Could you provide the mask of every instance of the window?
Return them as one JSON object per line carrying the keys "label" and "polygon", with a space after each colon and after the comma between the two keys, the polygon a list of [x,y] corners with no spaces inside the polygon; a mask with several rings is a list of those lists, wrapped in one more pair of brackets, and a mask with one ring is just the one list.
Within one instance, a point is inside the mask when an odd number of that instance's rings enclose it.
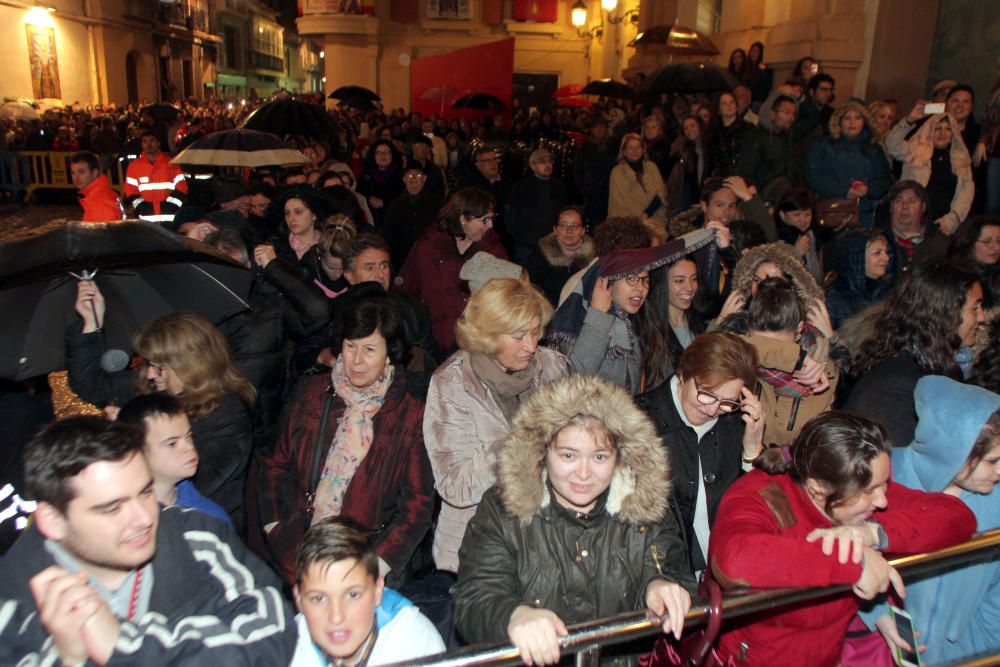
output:
{"label": "window", "polygon": [[722,11],[722,0],[697,0],[696,19],[695,29],[704,34],[709,35],[717,34],[720,30],[720,23]]}

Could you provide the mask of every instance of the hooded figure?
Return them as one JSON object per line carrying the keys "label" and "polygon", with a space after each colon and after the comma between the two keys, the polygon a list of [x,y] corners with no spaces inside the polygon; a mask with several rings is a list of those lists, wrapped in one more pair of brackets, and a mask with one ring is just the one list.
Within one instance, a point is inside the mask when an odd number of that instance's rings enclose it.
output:
{"label": "hooded figure", "polygon": [[[523,404],[499,453],[497,485],[485,494],[467,530],[459,555],[458,583],[453,590],[456,624],[462,638],[473,643],[505,639],[509,620],[516,608],[526,603],[554,612],[566,625],[644,608],[648,584],[659,579],[675,582],[692,592],[695,584],[687,565],[686,550],[668,504],[671,491],[668,457],[652,422],[636,407],[627,391],[598,378],[576,375],[555,381],[538,390]],[[597,419],[615,453],[614,470],[608,485],[588,512],[573,511],[564,505],[556,478],[550,478],[550,450],[557,435],[582,417]]]}
{"label": "hooded figure", "polygon": [[[887,297],[894,283],[891,256],[888,252],[888,240],[880,233],[873,233],[869,230],[850,230],[836,242],[836,262],[837,279],[826,289],[826,301],[832,324],[835,330],[855,314]],[[879,262],[885,265],[884,274],[876,278]],[[869,261],[869,253],[878,254]]]}
{"label": "hooded figure", "polygon": [[[914,126],[905,118],[895,125],[886,137],[886,146],[892,156],[903,162],[901,180],[914,180],[924,186],[930,197],[930,206],[927,212],[928,217],[947,234],[951,234],[968,215],[975,193],[970,156],[955,121],[949,113],[932,115],[907,139]],[[937,125],[946,121],[951,129],[951,142],[946,148],[936,148],[934,137]]]}
{"label": "hooded figure", "polygon": [[733,291],[741,294],[748,300],[752,293],[752,288],[757,270],[765,263],[771,263],[778,267],[795,288],[803,312],[807,312],[816,299],[823,297],[823,292],[792,247],[782,241],[753,247],[746,252],[734,269],[733,284]]}
{"label": "hooded figure", "polygon": [[[892,183],[892,173],[884,152],[879,145],[881,136],[868,111],[862,104],[850,101],[833,113],[829,123],[829,137],[813,145],[804,168],[806,184],[821,198],[842,199],[857,195],[860,218],[860,226],[868,228],[874,225],[876,204],[884,197]],[[858,182],[862,183],[861,190],[852,186]]]}
{"label": "hooded figure", "polygon": [[[997,432],[987,424],[1000,408],[1000,396],[981,388],[934,375],[920,378],[915,391],[915,408],[919,420],[913,441],[909,447],[893,449],[891,456],[895,481],[911,488],[929,492],[944,492],[962,472],[974,446],[983,431]],[[907,582],[906,606],[928,650],[922,656],[926,665],[949,663],[974,654],[995,653],[1000,649],[1000,636],[997,631],[1000,614],[1000,562],[990,562],[963,566],[935,576]],[[959,497],[975,514],[979,532],[1000,528],[1000,499],[995,492],[986,494],[961,489]],[[987,448],[985,458],[995,457],[996,435]]]}

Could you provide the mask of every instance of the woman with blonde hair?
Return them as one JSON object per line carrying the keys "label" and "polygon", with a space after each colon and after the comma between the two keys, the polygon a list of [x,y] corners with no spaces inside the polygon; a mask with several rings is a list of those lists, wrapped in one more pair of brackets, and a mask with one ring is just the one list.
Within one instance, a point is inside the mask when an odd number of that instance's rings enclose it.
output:
{"label": "woman with blonde hair", "polygon": [[434,474],[435,485],[443,501],[434,539],[434,559],[439,569],[456,572],[458,568],[458,552],[466,527],[483,495],[496,482],[495,471],[499,450],[510,429],[510,424],[519,407],[538,387],[569,373],[569,364],[561,354],[538,344],[553,313],[551,305],[538,289],[517,279],[492,279],[473,294],[455,328],[459,349],[433,375],[428,393],[423,424],[424,439]]}
{"label": "woman with blonde hair", "polygon": [[99,407],[123,403],[136,393],[167,392],[180,400],[191,422],[191,431],[200,462],[193,482],[200,493],[221,506],[231,518],[238,534],[245,535],[244,483],[253,445],[251,410],[256,400],[256,392],[252,384],[235,365],[226,340],[205,317],[191,313],[176,313],[157,319],[136,333],[133,339],[133,349],[138,358],[134,378],[123,372],[113,373],[102,369],[103,342],[99,332],[105,309],[103,297],[93,281],[80,281],[76,308],[83,321],[82,333],[67,337],[67,363],[71,385],[80,396]]}
{"label": "woman with blonde hair", "polygon": [[318,286],[329,299],[333,299],[344,293],[350,286],[344,275],[344,260],[352,242],[358,232],[355,223],[345,214],[333,214],[322,226],[318,243],[309,250],[303,267],[311,281]]}
{"label": "woman with blonde hair", "polygon": [[660,171],[656,164],[647,158],[645,146],[642,137],[634,133],[628,133],[623,136],[619,153],[619,162],[612,170],[609,183],[609,204],[608,213],[609,217],[626,216],[635,216],[653,220],[662,228],[665,224],[668,204],[666,186]]}

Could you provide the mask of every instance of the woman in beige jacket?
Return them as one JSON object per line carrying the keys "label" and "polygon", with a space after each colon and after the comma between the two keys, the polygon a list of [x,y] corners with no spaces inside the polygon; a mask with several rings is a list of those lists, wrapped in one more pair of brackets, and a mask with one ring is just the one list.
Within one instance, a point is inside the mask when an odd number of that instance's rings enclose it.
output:
{"label": "woman in beige jacket", "polygon": [[534,286],[516,279],[492,279],[473,294],[456,326],[456,337],[460,349],[438,368],[432,377],[427,397],[423,425],[425,444],[431,462],[436,488],[443,501],[434,537],[433,554],[438,569],[458,572],[458,554],[468,521],[472,518],[484,493],[495,484],[497,457],[518,408],[538,387],[570,373],[568,361],[560,353],[537,345],[553,312],[546,298]]}
{"label": "woman in beige jacket", "polygon": [[619,162],[612,170],[610,178],[609,203],[609,217],[624,216],[633,216],[651,219],[661,229],[665,228],[667,209],[667,196],[665,183],[655,163],[646,158],[643,140],[638,134],[628,133],[623,137],[619,154]]}

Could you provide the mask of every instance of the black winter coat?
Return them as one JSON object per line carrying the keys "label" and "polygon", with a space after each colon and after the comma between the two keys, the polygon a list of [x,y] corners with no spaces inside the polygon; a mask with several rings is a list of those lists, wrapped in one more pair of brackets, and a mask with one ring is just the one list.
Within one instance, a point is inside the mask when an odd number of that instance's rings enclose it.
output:
{"label": "black winter coat", "polygon": [[738,413],[722,415],[713,427],[698,441],[695,431],[685,424],[678,412],[672,396],[670,381],[637,397],[637,403],[653,420],[671,461],[671,477],[673,486],[672,503],[681,530],[686,539],[692,571],[706,570],[706,563],[694,532],[694,519],[698,488],[698,459],[700,455],[707,502],[709,526],[713,524],[722,496],[732,483],[742,475],[742,458],[744,425]]}
{"label": "black winter coat", "polygon": [[913,356],[908,352],[901,352],[896,355],[878,362],[858,379],[843,407],[847,411],[875,420],[886,428],[893,446],[906,447],[912,442],[917,422],[914,400],[914,394],[917,383],[926,373],[918,366]]}

